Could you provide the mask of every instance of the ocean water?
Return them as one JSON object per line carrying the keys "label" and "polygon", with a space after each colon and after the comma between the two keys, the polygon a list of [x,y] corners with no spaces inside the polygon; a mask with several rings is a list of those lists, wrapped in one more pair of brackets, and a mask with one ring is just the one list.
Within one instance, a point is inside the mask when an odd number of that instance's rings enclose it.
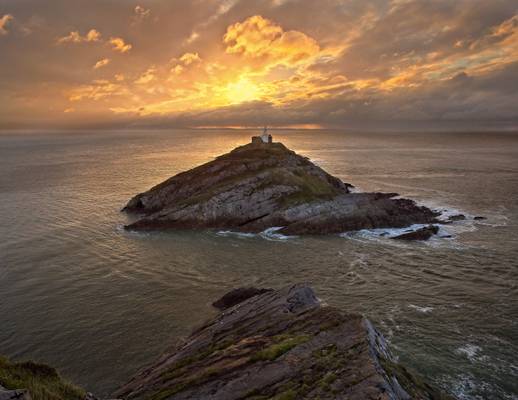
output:
{"label": "ocean water", "polygon": [[[55,365],[65,377],[104,397],[196,326],[216,314],[209,304],[234,286],[278,287],[295,282],[309,282],[323,301],[347,311],[364,312],[387,337],[398,360],[461,399],[518,399],[518,135],[453,133],[376,134],[330,131],[275,131],[274,137],[360,190],[394,191],[437,209],[466,214],[469,218],[441,229],[441,236],[426,243],[402,243],[381,235],[386,231],[367,231],[324,237],[282,237],[271,230],[260,235],[241,235],[231,232],[126,233],[122,228],[129,218],[119,211],[130,197],[175,174],[209,160],[249,140],[251,131],[175,131],[4,133],[0,135],[0,353],[18,359],[34,359]],[[486,220],[472,221],[473,216],[485,216]]]}

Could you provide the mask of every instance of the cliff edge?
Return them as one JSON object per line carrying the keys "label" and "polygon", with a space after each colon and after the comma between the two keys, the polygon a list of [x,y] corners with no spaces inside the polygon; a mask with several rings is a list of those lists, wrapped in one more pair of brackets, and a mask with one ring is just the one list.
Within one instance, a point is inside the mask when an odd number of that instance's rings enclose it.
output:
{"label": "cliff edge", "polygon": [[360,315],[343,313],[336,309],[322,305],[311,288],[304,285],[294,285],[280,290],[246,291],[235,292],[218,304],[232,303],[247,292],[251,297],[227,308],[214,319],[196,330],[173,352],[165,354],[153,365],[143,370],[115,393],[115,397],[127,399],[174,400],[189,399],[240,400],[349,399],[405,400],[410,399],[447,400],[452,398],[425,383],[394,360],[382,336],[367,319]]}

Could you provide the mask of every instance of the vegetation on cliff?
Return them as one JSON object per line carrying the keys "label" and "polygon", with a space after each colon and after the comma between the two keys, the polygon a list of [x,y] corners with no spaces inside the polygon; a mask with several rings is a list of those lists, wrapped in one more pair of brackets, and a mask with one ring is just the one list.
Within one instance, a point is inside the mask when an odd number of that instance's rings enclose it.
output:
{"label": "vegetation on cliff", "polygon": [[9,390],[24,389],[28,390],[33,400],[83,400],[86,394],[84,390],[68,382],[62,378],[54,368],[47,365],[31,361],[17,362],[13,362],[4,357],[0,356],[0,386]]}
{"label": "vegetation on cliff", "polygon": [[322,306],[310,288],[301,284],[279,290],[270,290],[256,294],[248,290],[251,297],[226,309],[214,319],[196,330],[171,353],[165,354],[155,363],[138,374],[113,395],[129,399],[169,400],[194,399],[229,400],[350,399],[401,400],[405,399],[447,400],[452,398],[429,385],[394,360],[381,334],[361,315],[344,313],[334,308]]}

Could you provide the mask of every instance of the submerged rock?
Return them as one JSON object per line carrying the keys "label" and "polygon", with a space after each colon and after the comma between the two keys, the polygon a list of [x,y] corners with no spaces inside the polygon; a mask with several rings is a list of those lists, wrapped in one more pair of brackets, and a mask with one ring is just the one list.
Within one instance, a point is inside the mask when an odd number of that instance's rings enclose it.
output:
{"label": "submerged rock", "polygon": [[122,210],[138,214],[139,219],[125,228],[132,230],[190,229],[214,228],[257,233],[271,227],[283,227],[277,233],[292,235],[338,233],[362,229],[403,227],[419,223],[433,223],[438,214],[407,199],[396,199],[397,193],[351,193],[352,186],[329,174],[305,158],[288,149],[281,143],[255,143],[239,147],[207,163],[172,177],[147,191],[132,198]]}
{"label": "submerged rock", "polygon": [[423,241],[430,239],[434,235],[438,233],[439,229],[438,226],[430,225],[425,227],[406,233],[393,237],[392,239],[414,241],[414,240]]}
{"label": "submerged rock", "polygon": [[357,314],[342,313],[335,308],[323,306],[309,286],[296,285],[279,290],[258,294],[225,310],[214,319],[194,331],[174,352],[165,354],[154,364],[143,370],[115,393],[116,397],[128,399],[174,400],[187,399],[233,400],[242,399],[254,400],[265,399],[377,399],[381,400],[426,399],[452,399],[422,381],[394,360],[383,337],[367,319]]}

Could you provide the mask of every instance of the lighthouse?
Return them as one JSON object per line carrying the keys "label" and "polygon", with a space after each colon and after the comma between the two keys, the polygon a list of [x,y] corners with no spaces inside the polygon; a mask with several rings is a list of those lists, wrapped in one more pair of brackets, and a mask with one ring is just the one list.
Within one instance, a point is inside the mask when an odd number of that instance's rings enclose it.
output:
{"label": "lighthouse", "polygon": [[269,127],[265,126],[261,135],[259,136],[252,136],[252,143],[261,144],[268,144],[272,143],[272,135],[268,133],[268,128]]}

